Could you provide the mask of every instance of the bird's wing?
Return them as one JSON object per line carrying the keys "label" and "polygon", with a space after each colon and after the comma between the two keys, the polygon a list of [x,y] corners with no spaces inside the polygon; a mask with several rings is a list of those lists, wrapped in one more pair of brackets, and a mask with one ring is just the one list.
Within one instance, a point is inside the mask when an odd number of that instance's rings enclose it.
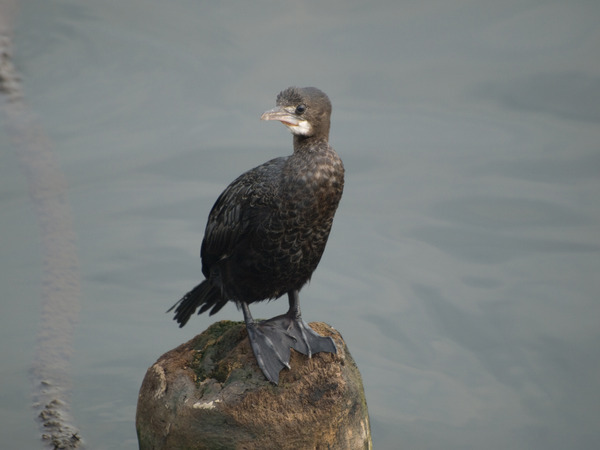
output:
{"label": "bird's wing", "polygon": [[212,264],[230,254],[236,246],[259,226],[262,217],[268,216],[275,206],[273,200],[277,194],[276,187],[280,170],[286,158],[277,158],[261,165],[241,175],[226,188],[216,201],[209,215],[201,251],[201,256],[203,264],[203,272],[207,275]]}

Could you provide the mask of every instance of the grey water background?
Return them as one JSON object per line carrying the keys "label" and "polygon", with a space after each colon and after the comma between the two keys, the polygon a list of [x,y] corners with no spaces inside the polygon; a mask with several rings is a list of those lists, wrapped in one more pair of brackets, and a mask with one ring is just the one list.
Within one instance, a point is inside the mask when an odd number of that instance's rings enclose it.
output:
{"label": "grey water background", "polygon": [[[316,85],[329,94],[334,106],[331,139],[347,168],[346,189],[323,260],[301,297],[305,319],[326,321],[341,331],[363,375],[376,449],[594,449],[600,446],[600,31],[600,3],[592,1],[344,1],[249,2],[30,0],[21,2],[15,30],[15,62],[22,75],[27,105],[35,112],[67,179],[81,273],[81,308],[72,357],[72,413],[90,449],[137,449],[134,423],[137,393],[145,371],[159,356],[221,319],[242,320],[232,304],[215,316],[197,316],[182,330],[163,312],[200,279],[199,248],[208,211],[223,188],[244,170],[291,150],[291,136],[281,124],[259,122],[260,113],[273,106],[276,93],[290,85]],[[0,131],[0,435],[5,448],[39,448],[39,432],[33,419],[29,373],[35,355],[42,285],[41,239],[26,181],[9,134]],[[253,307],[255,317],[271,317],[285,310],[286,300]]]}

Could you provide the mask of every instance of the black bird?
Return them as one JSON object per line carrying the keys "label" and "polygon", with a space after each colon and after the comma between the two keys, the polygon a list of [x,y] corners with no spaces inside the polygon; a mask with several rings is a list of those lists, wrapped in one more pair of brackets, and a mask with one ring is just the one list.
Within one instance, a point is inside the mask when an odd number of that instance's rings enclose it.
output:
{"label": "black bird", "polygon": [[[231,183],[219,197],[210,212],[201,249],[202,271],[206,278],[168,310],[176,308],[174,318],[182,328],[199,306],[199,314],[210,309],[210,315],[215,314],[229,301],[233,301],[243,312],[250,342],[259,366],[268,380],[277,384],[282,367],[289,367],[290,347],[308,356],[321,352],[337,353],[334,341],[329,337],[320,336],[302,320],[297,292],[309,281],[323,254],[344,185],[344,168],[341,160],[328,142],[330,125],[331,104],[326,94],[314,87],[301,88],[289,87],[277,96],[276,107],[262,114],[261,120],[280,120],[293,133],[293,155],[273,159],[244,173]],[[278,298],[287,293],[289,300],[288,313],[256,323],[249,310],[249,303]]]}

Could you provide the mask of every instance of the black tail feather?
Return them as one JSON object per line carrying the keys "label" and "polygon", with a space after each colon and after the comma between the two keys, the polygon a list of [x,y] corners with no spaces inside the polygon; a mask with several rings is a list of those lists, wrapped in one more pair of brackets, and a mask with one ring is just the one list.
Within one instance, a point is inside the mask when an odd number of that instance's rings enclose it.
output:
{"label": "black tail feather", "polygon": [[199,306],[201,306],[198,315],[211,308],[210,315],[219,311],[228,301],[221,296],[220,290],[205,280],[195,287],[171,307],[167,312],[171,312],[175,308],[174,320],[182,327],[186,324],[191,316]]}

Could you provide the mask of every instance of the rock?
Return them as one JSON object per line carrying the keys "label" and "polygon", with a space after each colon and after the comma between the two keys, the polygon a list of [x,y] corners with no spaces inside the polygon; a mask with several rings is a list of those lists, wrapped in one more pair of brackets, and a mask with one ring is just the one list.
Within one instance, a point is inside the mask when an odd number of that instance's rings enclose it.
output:
{"label": "rock", "polygon": [[164,354],[147,372],[140,390],[137,408],[136,425],[140,449],[367,449],[372,447],[367,407],[360,374],[340,334],[325,323],[310,323],[311,327],[320,334],[332,336],[338,348],[338,354],[321,353],[309,358],[292,350],[291,369],[281,371],[279,385],[273,385],[266,380],[257,365],[249,343],[244,322],[221,321],[214,324],[205,331],[188,342]]}

